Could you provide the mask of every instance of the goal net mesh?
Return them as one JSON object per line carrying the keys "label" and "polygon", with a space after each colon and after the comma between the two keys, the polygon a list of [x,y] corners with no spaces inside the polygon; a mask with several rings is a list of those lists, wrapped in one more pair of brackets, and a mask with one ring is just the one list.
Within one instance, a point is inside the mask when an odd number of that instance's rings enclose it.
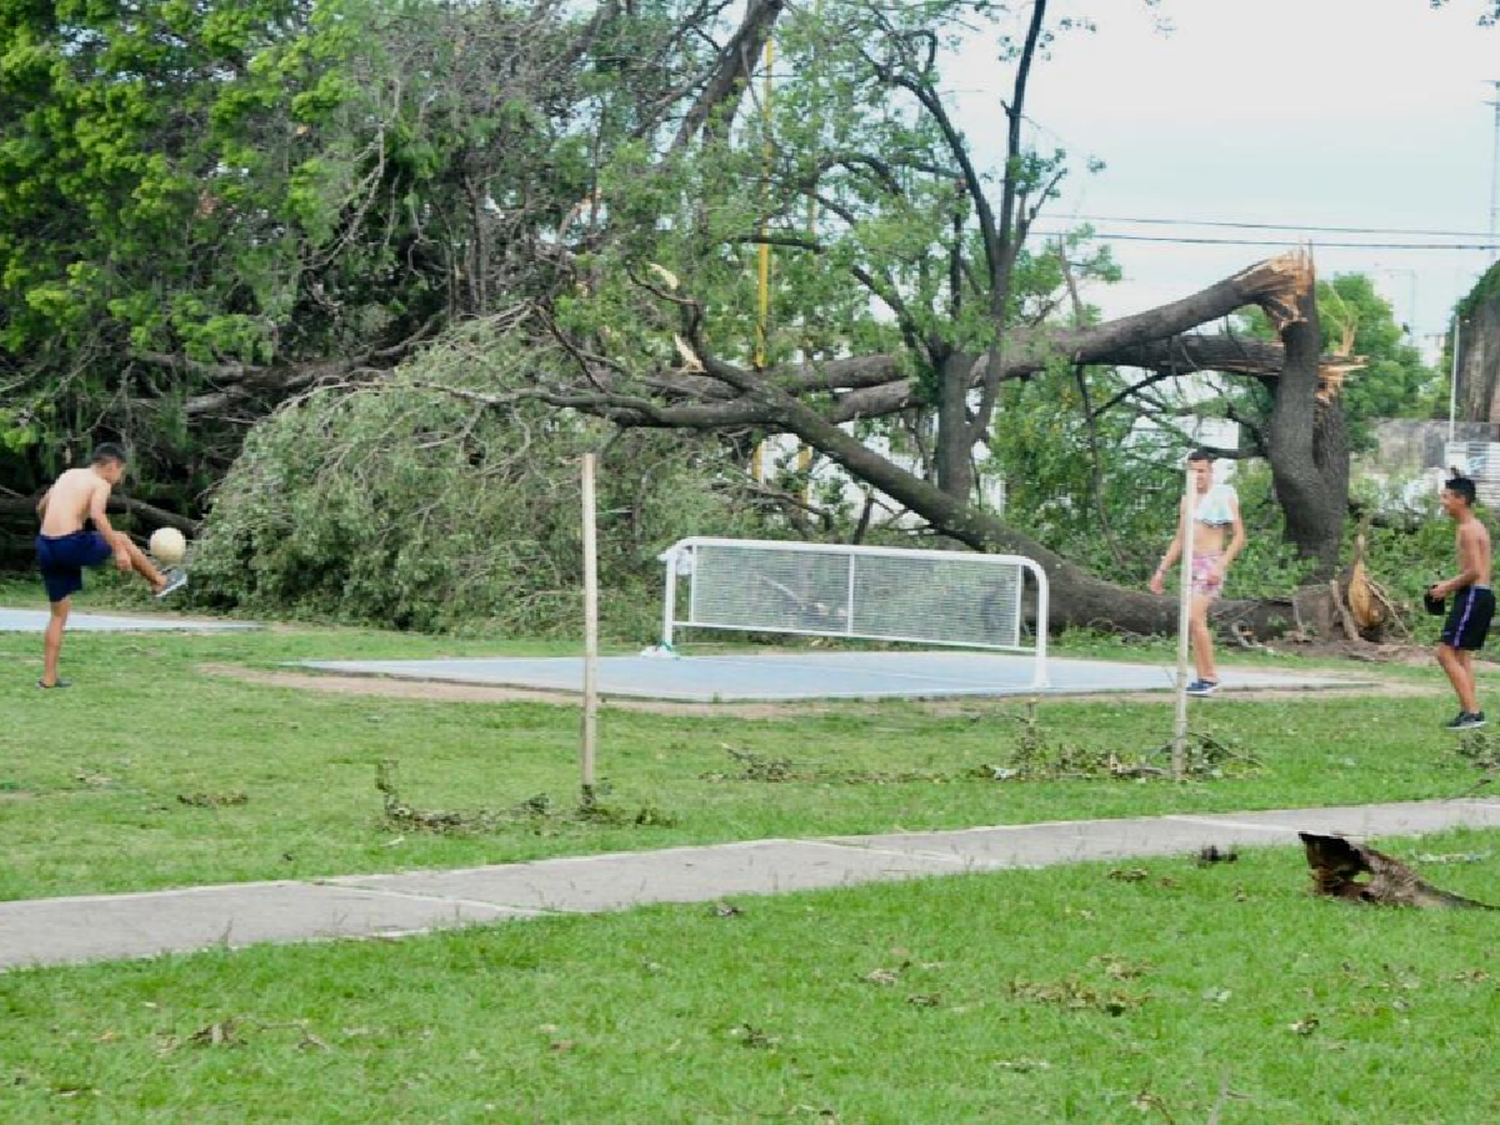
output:
{"label": "goal net mesh", "polygon": [[992,556],[919,552],[810,551],[791,545],[699,543],[692,550],[688,624],[706,627],[791,632],[996,648],[1022,648],[1023,569],[1018,563]]}

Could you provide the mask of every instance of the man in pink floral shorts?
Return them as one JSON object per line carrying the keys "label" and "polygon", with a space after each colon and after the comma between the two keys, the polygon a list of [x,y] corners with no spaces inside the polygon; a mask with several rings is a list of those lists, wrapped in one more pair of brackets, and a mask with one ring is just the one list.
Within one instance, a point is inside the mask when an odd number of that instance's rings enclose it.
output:
{"label": "man in pink floral shorts", "polygon": [[1191,527],[1192,541],[1189,628],[1197,677],[1186,689],[1190,695],[1210,695],[1219,686],[1208,614],[1212,602],[1221,594],[1226,571],[1247,542],[1235,491],[1228,483],[1213,483],[1213,454],[1199,448],[1188,456],[1188,466],[1196,478],[1196,491],[1190,502],[1185,499],[1180,510],[1177,532],[1148,586],[1154,593],[1163,593],[1165,574],[1180,557],[1187,532]]}

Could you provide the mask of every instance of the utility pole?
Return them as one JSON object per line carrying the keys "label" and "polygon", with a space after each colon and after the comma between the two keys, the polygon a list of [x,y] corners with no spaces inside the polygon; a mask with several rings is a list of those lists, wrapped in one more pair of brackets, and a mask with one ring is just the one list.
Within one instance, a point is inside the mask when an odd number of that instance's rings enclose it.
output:
{"label": "utility pole", "polygon": [[1500,79],[1495,79],[1490,81],[1494,89],[1494,99],[1486,104],[1494,106],[1494,135],[1492,151],[1489,221],[1488,230],[1491,262],[1495,262],[1497,255],[1496,242],[1497,230],[1500,226]]}

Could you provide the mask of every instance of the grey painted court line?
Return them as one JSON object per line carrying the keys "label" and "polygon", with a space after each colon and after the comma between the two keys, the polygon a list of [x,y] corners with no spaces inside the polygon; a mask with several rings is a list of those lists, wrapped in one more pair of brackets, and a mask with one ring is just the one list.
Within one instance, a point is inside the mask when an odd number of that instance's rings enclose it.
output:
{"label": "grey painted court line", "polygon": [[[1019,695],[1168,690],[1174,685],[1175,669],[1161,665],[1056,658],[1048,662],[1050,686],[1040,690],[1032,686],[1034,663],[1030,656],[963,651],[766,654],[669,658],[637,656],[606,657],[599,661],[600,692],[607,696],[707,702]],[[297,666],[345,674],[516,687],[575,693],[582,692],[582,658],[472,658],[366,661],[301,661]],[[1226,669],[1225,693],[1252,688],[1312,689],[1361,686],[1361,681],[1317,675]]]}
{"label": "grey painted court line", "polygon": [[1297,830],[1365,836],[1414,835],[1457,827],[1500,828],[1500,799],[1484,798],[1361,806],[1041,823],[809,840],[777,839],[554,859],[456,870],[338,877],[308,882],[281,881],[0,903],[0,970],[36,965],[76,963],[273,942],[395,937],[547,914],[614,911],[650,903],[712,902],[727,897],[854,886],[865,883],[1100,860],[1193,853],[1207,845],[1253,847],[1293,844]]}
{"label": "grey painted court line", "polygon": [[[182,631],[197,632],[252,630],[261,628],[257,623],[173,616],[115,616],[82,612],[75,612],[68,617],[67,631],[104,632]],[[48,610],[0,608],[0,632],[43,633],[49,619]]]}

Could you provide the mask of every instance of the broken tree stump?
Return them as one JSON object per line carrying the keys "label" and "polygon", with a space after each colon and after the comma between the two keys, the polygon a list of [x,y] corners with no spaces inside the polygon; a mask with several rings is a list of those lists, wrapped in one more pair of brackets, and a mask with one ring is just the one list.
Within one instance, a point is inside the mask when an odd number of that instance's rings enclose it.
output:
{"label": "broken tree stump", "polygon": [[1492,906],[1443,891],[1427,883],[1403,863],[1376,850],[1339,836],[1327,836],[1300,832],[1312,876],[1314,893],[1353,902],[1412,907],[1498,909]]}

